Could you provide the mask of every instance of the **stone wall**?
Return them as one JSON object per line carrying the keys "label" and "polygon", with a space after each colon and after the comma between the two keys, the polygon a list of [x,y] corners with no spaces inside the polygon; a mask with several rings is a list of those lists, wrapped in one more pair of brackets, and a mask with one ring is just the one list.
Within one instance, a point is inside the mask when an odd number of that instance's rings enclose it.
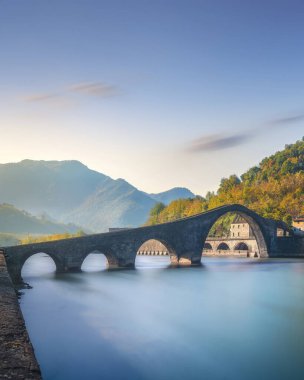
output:
{"label": "stone wall", "polygon": [[17,296],[7,271],[4,255],[0,251],[0,379],[25,380],[32,380],[41,379],[40,369],[35,357],[33,348],[30,342],[29,338],[18,302]]}
{"label": "stone wall", "polygon": [[278,244],[279,248],[282,253],[282,257],[287,257],[285,256],[292,257],[304,257],[304,238],[303,238],[282,237],[278,238]]}

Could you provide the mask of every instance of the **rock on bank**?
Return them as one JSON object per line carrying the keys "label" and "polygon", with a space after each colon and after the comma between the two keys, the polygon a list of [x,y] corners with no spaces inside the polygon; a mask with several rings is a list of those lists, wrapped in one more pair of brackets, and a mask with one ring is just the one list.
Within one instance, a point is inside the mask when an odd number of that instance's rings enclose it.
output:
{"label": "rock on bank", "polygon": [[41,379],[40,369],[35,357],[33,348],[30,341],[25,325],[19,305],[16,293],[7,271],[4,255],[0,251],[0,379],[11,379],[16,380],[20,379],[24,380]]}

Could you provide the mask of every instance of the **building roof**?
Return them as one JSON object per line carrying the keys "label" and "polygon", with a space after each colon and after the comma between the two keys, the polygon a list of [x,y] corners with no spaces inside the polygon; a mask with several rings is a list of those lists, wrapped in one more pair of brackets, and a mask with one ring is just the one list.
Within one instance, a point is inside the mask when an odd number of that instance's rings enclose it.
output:
{"label": "building roof", "polygon": [[293,219],[293,222],[304,222],[304,216],[303,216]]}
{"label": "building roof", "polygon": [[248,223],[241,215],[237,214],[235,217],[234,221],[230,224],[242,224],[247,223],[248,225]]}

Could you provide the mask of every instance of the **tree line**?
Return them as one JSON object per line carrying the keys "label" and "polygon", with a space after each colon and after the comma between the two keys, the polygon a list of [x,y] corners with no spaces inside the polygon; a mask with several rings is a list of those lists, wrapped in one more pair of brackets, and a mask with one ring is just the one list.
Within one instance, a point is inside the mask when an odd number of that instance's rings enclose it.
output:
{"label": "tree line", "polygon": [[221,180],[217,192],[208,192],[205,197],[197,196],[194,198],[174,200],[167,207],[162,203],[158,203],[151,209],[146,225],[152,225],[175,220],[183,217],[187,217],[227,204],[237,203],[243,205],[265,217],[284,221],[290,226],[293,218],[304,215],[304,137],[294,144],[285,145],[285,149],[276,153],[273,155],[262,160],[258,166],[253,167],[239,177],[234,174]]}

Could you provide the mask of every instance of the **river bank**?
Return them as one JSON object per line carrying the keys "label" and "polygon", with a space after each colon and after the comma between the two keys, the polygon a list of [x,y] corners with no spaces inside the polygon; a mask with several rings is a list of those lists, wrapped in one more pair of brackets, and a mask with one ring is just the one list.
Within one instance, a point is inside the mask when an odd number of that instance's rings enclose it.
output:
{"label": "river bank", "polygon": [[13,379],[32,380],[41,379],[40,369],[35,357],[34,351],[30,341],[19,305],[16,293],[10,278],[8,274],[4,255],[0,252],[0,379]]}

